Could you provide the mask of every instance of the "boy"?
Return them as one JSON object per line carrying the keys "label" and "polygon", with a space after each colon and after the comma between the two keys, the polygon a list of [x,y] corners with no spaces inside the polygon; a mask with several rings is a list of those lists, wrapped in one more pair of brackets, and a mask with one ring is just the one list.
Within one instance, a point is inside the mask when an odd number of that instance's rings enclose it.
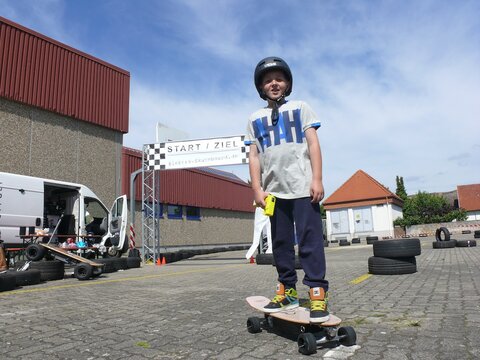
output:
{"label": "boy", "polygon": [[316,132],[320,124],[315,114],[304,101],[288,101],[284,98],[291,94],[293,78],[289,67],[283,59],[276,57],[269,57],[260,61],[256,67],[254,75],[255,86],[261,98],[267,101],[267,107],[258,110],[250,116],[245,144],[250,145],[249,166],[255,201],[259,206],[264,207],[266,195],[271,194],[277,197],[274,214],[271,219],[273,253],[278,274],[278,282],[276,295],[264,309],[268,312],[276,312],[300,306],[296,289],[297,275],[295,269],[295,253],[294,246],[295,230],[298,240],[299,256],[305,275],[303,283],[310,287],[310,320],[313,324],[328,321],[327,299],[328,283],[325,279],[325,257],[323,245],[323,232],[319,203],[324,195],[322,180],[322,161],[320,147]]}

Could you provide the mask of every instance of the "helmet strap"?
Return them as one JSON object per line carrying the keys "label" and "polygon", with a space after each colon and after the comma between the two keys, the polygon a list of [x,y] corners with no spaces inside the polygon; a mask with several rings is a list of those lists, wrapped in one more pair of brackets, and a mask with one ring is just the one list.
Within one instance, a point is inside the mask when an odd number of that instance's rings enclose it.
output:
{"label": "helmet strap", "polygon": [[270,99],[272,98],[267,97],[270,101],[272,105],[272,115],[271,113],[272,125],[276,126],[275,125],[278,123],[279,117],[279,109],[278,111],[279,105],[281,105],[285,100],[285,94],[284,94],[276,100]]}

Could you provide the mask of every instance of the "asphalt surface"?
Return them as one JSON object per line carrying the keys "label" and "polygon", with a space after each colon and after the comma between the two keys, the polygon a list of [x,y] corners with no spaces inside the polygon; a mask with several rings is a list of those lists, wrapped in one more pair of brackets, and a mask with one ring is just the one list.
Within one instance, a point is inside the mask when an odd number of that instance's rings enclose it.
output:
{"label": "asphalt surface", "polygon": [[[68,278],[0,293],[0,359],[281,359],[303,359],[291,334],[283,330],[250,334],[245,327],[247,318],[258,314],[245,303],[245,298],[252,295],[273,296],[276,274],[272,266],[251,264],[244,258],[245,250],[197,256],[188,260],[161,266],[148,265],[141,268],[106,274],[94,280],[84,281]],[[357,334],[357,345],[352,347],[334,347],[321,349],[309,358],[328,359],[480,359],[480,248],[432,249],[432,238],[421,238],[422,254],[417,257],[417,273],[406,275],[368,275],[367,258],[373,255],[372,246],[365,244],[327,248],[327,275],[330,282],[330,311],[345,320],[343,325],[353,326]],[[299,296],[307,298],[307,288],[298,283]],[[473,235],[458,235],[457,239],[473,239]]]}

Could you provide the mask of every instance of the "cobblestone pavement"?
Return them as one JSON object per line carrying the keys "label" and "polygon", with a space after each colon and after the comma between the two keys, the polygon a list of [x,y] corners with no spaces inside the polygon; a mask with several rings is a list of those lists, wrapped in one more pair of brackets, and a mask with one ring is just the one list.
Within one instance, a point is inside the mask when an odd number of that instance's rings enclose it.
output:
{"label": "cobblestone pavement", "polygon": [[[243,299],[251,295],[273,296],[276,275],[273,266],[248,264],[242,251],[205,255],[164,266],[150,266],[104,275],[95,280],[81,282],[73,278],[26,287],[14,291],[0,293],[0,359],[305,359],[298,351],[296,343],[285,334],[265,331],[252,335],[246,331],[246,319],[256,314]],[[344,320],[344,324],[353,326],[357,333],[357,347],[320,349],[310,358],[327,359],[479,359],[480,353],[480,248],[431,249],[432,238],[422,238],[422,254],[417,257],[418,273],[407,275],[360,277],[368,273],[367,260],[373,253],[371,246],[363,244],[346,247],[331,247],[327,248],[328,278],[331,284],[330,310]],[[306,297],[308,288],[298,284],[299,294]]]}

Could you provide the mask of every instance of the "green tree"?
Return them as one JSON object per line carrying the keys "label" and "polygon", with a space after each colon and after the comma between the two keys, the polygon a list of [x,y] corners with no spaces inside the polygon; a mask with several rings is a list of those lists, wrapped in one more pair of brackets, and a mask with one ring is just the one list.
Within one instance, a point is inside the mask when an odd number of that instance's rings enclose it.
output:
{"label": "green tree", "polygon": [[326,211],[323,205],[324,204],[320,204],[320,209],[321,217],[322,219],[326,219]]}
{"label": "green tree", "polygon": [[405,187],[403,177],[397,176],[396,177],[396,195],[400,197],[401,199],[405,201],[408,197]]}
{"label": "green tree", "polygon": [[463,209],[454,209],[443,196],[433,194],[429,194],[425,192],[418,192],[417,194],[411,197],[407,197],[404,201],[403,214],[403,219],[396,219],[393,225],[408,226],[420,224],[424,224],[446,222],[450,222],[454,220],[463,221],[467,219],[467,212]]}

